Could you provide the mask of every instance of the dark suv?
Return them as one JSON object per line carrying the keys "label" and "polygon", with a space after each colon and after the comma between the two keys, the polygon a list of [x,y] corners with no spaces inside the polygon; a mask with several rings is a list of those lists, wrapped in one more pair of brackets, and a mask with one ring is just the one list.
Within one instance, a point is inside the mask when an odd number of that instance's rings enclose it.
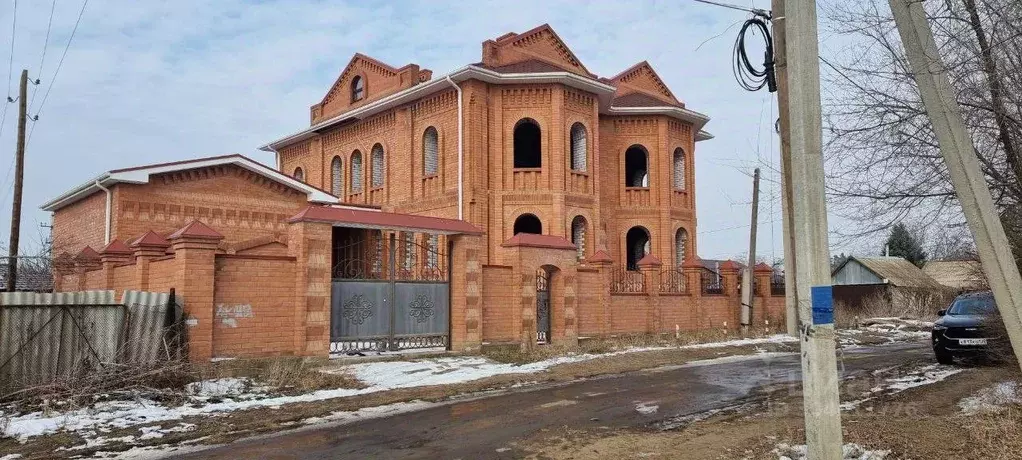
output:
{"label": "dark suv", "polygon": [[932,345],[937,361],[942,364],[951,364],[956,357],[984,355],[993,340],[994,328],[1000,320],[993,295],[989,290],[958,295],[948,309],[937,312],[940,317],[934,324],[932,331]]}

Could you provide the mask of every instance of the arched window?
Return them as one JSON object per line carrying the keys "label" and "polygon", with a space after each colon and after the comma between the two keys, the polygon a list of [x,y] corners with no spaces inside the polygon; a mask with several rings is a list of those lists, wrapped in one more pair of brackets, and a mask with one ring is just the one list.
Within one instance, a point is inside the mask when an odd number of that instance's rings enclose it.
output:
{"label": "arched window", "polygon": [[627,264],[626,268],[629,270],[637,270],[639,261],[650,252],[651,247],[650,243],[651,239],[648,230],[641,226],[635,226],[628,230],[626,237],[626,252]]}
{"label": "arched window", "polygon": [[515,221],[513,228],[513,234],[523,233],[540,234],[542,233],[542,224],[538,217],[532,214],[521,214]]}
{"label": "arched window", "polygon": [[426,129],[423,135],[424,175],[429,176],[437,174],[438,168],[438,134],[436,129],[431,126]]}
{"label": "arched window", "polygon": [[686,187],[685,168],[685,153],[680,147],[675,149],[673,156],[673,185],[676,190],[684,191]]}
{"label": "arched window", "polygon": [[301,167],[297,167],[294,171],[293,176],[296,180],[303,181],[304,183],[304,172],[302,168]]}
{"label": "arched window", "polygon": [[585,218],[582,216],[577,216],[572,220],[571,227],[571,241],[577,248],[577,259],[582,261],[585,257],[585,252],[587,223]]}
{"label": "arched window", "polygon": [[371,154],[371,167],[372,187],[381,187],[384,185],[385,171],[384,151],[382,146],[380,144],[376,144],[372,149]]}
{"label": "arched window", "polygon": [[343,193],[344,182],[343,177],[343,162],[339,156],[335,156],[331,163],[331,193],[336,196],[341,196]]}
{"label": "arched window", "polygon": [[642,145],[633,145],[626,150],[625,157],[625,185],[629,187],[649,187],[648,160],[647,150]]}
{"label": "arched window", "polygon": [[351,83],[351,102],[353,103],[360,100],[364,98],[364,82],[361,76],[355,76]]}
{"label": "arched window", "polygon": [[514,168],[540,168],[542,165],[541,142],[541,131],[539,125],[532,119],[525,118],[519,121],[515,126],[513,136],[513,140]]}
{"label": "arched window", "polygon": [[585,127],[580,123],[574,123],[571,128],[570,133],[571,167],[572,171],[585,172],[587,168],[587,136]]}
{"label": "arched window", "polygon": [[675,265],[679,267],[683,265],[686,257],[687,241],[687,231],[683,228],[679,228],[676,233],[675,238]]}
{"label": "arched window", "polygon": [[351,193],[359,193],[362,191],[363,173],[363,163],[361,151],[355,150],[352,155],[350,164],[351,170]]}

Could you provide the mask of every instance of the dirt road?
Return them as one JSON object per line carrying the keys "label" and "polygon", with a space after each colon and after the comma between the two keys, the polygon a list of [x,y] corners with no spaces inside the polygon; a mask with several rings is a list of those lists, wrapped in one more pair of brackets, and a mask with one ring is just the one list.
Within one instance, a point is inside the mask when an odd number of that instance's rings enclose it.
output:
{"label": "dirt road", "polygon": [[[413,412],[341,425],[321,425],[308,429],[241,441],[172,458],[185,459],[351,459],[374,458],[399,459],[500,459],[521,458],[528,453],[520,449],[521,441],[551,430],[643,430],[657,431],[711,411],[757,400],[766,388],[787,387],[797,392],[800,376],[798,354],[789,353],[739,358],[668,367],[548,386],[537,386],[487,397],[450,401]],[[926,342],[857,349],[844,353],[839,360],[843,375],[847,377],[912,361],[926,361],[930,355]]]}

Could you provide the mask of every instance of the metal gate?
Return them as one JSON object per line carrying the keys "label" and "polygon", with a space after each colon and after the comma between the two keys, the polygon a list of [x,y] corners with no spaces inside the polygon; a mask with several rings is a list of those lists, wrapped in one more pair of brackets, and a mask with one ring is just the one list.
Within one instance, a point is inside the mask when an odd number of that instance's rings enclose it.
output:
{"label": "metal gate", "polygon": [[447,347],[449,340],[449,323],[450,289],[445,252],[440,250],[439,237],[435,235],[423,235],[422,241],[417,241],[412,233],[391,234],[386,242],[381,232],[357,231],[359,237],[334,248],[334,261],[331,306],[331,352],[386,351],[415,348]]}
{"label": "metal gate", "polygon": [[537,343],[549,343],[550,333],[550,288],[549,284],[550,276],[548,271],[541,268],[536,272],[536,313]]}

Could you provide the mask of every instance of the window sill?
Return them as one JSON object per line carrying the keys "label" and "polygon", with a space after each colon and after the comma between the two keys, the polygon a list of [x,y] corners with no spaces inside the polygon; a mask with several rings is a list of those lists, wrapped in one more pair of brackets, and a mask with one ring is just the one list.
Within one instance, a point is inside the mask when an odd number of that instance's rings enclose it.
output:
{"label": "window sill", "polygon": [[626,186],[625,189],[627,191],[646,191],[650,190],[650,187],[642,187]]}
{"label": "window sill", "polygon": [[536,167],[534,168],[513,168],[514,173],[515,172],[542,172],[542,167]]}

